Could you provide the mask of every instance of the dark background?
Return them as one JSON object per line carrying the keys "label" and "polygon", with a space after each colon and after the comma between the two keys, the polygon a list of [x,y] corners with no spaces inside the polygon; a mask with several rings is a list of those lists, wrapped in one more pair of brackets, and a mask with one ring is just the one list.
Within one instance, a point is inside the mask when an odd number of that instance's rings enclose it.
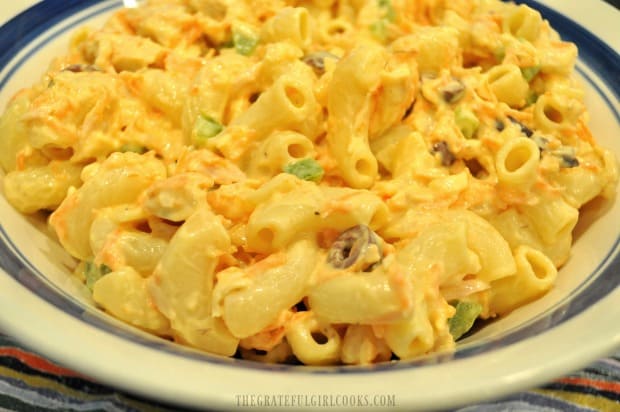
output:
{"label": "dark background", "polygon": [[[604,0],[608,3],[614,6],[619,9],[620,9],[620,0]],[[585,0],[586,1],[588,0]]]}

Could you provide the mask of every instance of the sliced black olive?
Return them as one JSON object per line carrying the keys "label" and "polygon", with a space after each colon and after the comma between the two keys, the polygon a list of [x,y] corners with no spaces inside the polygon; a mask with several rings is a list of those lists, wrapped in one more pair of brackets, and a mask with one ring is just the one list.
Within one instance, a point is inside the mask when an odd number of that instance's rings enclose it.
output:
{"label": "sliced black olive", "polygon": [[[382,254],[381,240],[378,235],[371,230],[368,226],[360,224],[352,227],[342,232],[330,247],[327,257],[327,262],[336,269],[345,269],[352,266],[359,261],[361,264],[360,270],[365,270],[370,268],[381,260]],[[375,245],[377,249],[374,256],[367,256],[371,245]]]}
{"label": "sliced black olive", "polygon": [[495,129],[500,132],[504,130],[505,129],[505,125],[503,121],[500,119],[496,119],[495,122]]}
{"label": "sliced black olive", "polygon": [[561,158],[560,166],[564,168],[569,168],[578,167],[580,164],[578,159],[574,157],[566,155],[562,155]]}
{"label": "sliced black olive", "polygon": [[469,170],[472,176],[478,178],[483,178],[488,176],[489,174],[485,167],[481,165],[477,158],[473,158],[471,159],[465,159],[464,161],[465,165]]}
{"label": "sliced black olive", "polygon": [[435,143],[432,147],[433,152],[440,154],[441,162],[442,165],[447,167],[452,165],[456,159],[455,155],[450,150],[448,145],[446,141],[442,141]]}
{"label": "sliced black olive", "polygon": [[253,103],[257,101],[260,96],[260,94],[259,92],[255,92],[250,95],[248,100],[249,100],[250,103]]}
{"label": "sliced black olive", "polygon": [[516,119],[508,115],[508,119],[513,123],[519,126],[521,130],[521,132],[527,136],[528,137],[532,137],[533,133],[533,131],[528,127]]}
{"label": "sliced black olive", "polygon": [[454,79],[445,85],[440,91],[443,99],[447,103],[454,103],[458,101],[463,97],[465,90],[465,86],[460,80]]}
{"label": "sliced black olive", "polygon": [[67,71],[75,73],[86,72],[93,72],[97,71],[101,72],[104,71],[100,68],[94,65],[84,64],[70,64],[62,69],[62,71]]}
{"label": "sliced black olive", "polygon": [[414,100],[407,109],[404,114],[402,118],[402,120],[406,119],[412,112],[415,106],[416,100]]}
{"label": "sliced black olive", "polygon": [[534,135],[532,138],[539,148],[541,152],[544,150],[548,149],[549,141],[547,138],[538,135]]}
{"label": "sliced black olive", "polygon": [[320,77],[325,71],[325,58],[332,58],[338,61],[339,57],[329,52],[323,51],[317,51],[319,52],[312,53],[304,56],[302,60],[307,64],[312,67],[315,73]]}
{"label": "sliced black olive", "polygon": [[302,300],[295,305],[295,309],[299,312],[303,311],[307,311],[308,309],[305,304],[306,303]]}
{"label": "sliced black olive", "polygon": [[577,167],[580,165],[579,161],[576,157],[574,148],[569,146],[563,146],[553,152],[553,154],[559,157],[560,161],[560,167],[565,168],[570,168]]}

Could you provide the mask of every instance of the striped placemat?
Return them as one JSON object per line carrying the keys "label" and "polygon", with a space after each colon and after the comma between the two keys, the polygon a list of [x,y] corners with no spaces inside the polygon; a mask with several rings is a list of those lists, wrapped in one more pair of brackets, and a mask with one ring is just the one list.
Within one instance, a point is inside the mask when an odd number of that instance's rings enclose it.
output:
{"label": "striped placemat", "polygon": [[[34,412],[47,411],[181,411],[181,408],[162,405],[110,388],[74,371],[64,368],[29,350],[13,339],[0,333],[0,411],[30,411]],[[484,412],[507,411],[537,411],[554,412],[589,411],[620,412],[620,351],[614,355],[595,362],[585,369],[555,380],[545,386],[529,391],[517,393],[498,401],[473,405],[458,409],[458,412],[480,411]]]}
{"label": "striped placemat", "polygon": [[54,411],[177,411],[181,409],[167,407],[150,402],[108,387],[74,371],[64,368],[29,350],[8,336],[0,334],[0,410],[37,412]]}

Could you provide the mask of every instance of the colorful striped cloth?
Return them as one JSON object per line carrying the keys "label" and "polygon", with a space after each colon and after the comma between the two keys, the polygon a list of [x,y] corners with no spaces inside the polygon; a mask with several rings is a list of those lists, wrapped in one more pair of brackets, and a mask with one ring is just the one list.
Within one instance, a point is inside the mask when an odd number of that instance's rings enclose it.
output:
{"label": "colorful striped cloth", "polygon": [[[184,409],[159,404],[110,388],[71,370],[62,367],[27,349],[10,337],[0,334],[0,411],[78,411],[82,412],[101,411],[181,411]],[[556,380],[542,387],[529,391],[517,393],[502,400],[459,408],[458,412],[506,412],[516,411],[573,412],[589,411],[620,412],[620,351],[613,356],[597,361],[585,369]]]}
{"label": "colorful striped cloth", "polygon": [[79,411],[83,412],[106,411],[179,411],[182,409],[168,407],[147,401],[100,384],[89,378],[74,371],[64,368],[29,350],[13,339],[0,333],[0,411],[25,411],[29,412],[62,411]]}
{"label": "colorful striped cloth", "polygon": [[615,355],[602,359],[579,371],[555,380],[544,386],[528,391],[520,392],[498,401],[476,405],[458,409],[458,412],[521,412],[525,411],[556,412],[590,412],[594,411],[611,412],[620,412],[620,350]]}

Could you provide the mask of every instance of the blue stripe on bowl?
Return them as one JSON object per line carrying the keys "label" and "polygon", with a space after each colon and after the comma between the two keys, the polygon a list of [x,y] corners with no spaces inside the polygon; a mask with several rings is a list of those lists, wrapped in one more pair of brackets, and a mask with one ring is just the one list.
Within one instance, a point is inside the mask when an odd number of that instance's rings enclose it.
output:
{"label": "blue stripe on bowl", "polygon": [[[572,294],[552,308],[513,330],[509,330],[491,339],[464,345],[454,353],[433,355],[419,359],[361,367],[341,367],[315,368],[284,365],[267,365],[235,359],[224,358],[188,349],[164,340],[120,328],[104,314],[90,307],[86,307],[48,280],[17,248],[4,228],[0,223],[0,237],[4,244],[0,249],[0,266],[23,286],[46,301],[75,318],[134,343],[158,349],[176,355],[207,362],[269,371],[307,373],[361,373],[383,371],[415,367],[423,367],[456,359],[462,359],[500,348],[541,333],[572,318],[620,285],[620,274],[619,237],[615,242],[606,257]],[[13,62],[16,66],[0,79],[0,90],[25,60],[54,37],[74,28],[85,19],[91,18],[123,3],[115,2],[109,7],[86,14],[84,18],[51,34],[18,62],[14,62],[15,55],[46,30],[53,27],[72,15],[102,3],[97,0],[49,0],[38,4],[18,15],[0,28],[0,72]],[[610,97],[583,69],[579,71],[606,103],[615,116],[620,120],[620,114],[613,103],[620,95],[620,56],[594,35],[557,12],[534,1],[519,1],[540,10],[564,39],[575,42],[581,50],[580,59],[601,78],[614,96]]]}
{"label": "blue stripe on bowl", "polygon": [[[58,36],[97,16],[122,6],[121,2],[117,0],[106,6],[102,0],[92,0],[84,1],[83,7],[72,5],[73,1],[66,2],[69,9],[65,10],[60,8],[63,0],[38,3],[31,9],[26,10],[4,25],[0,27],[0,72],[13,63],[9,71],[0,78],[0,91],[4,88],[6,83],[20,67],[26,61],[41,48]],[[103,7],[85,15],[68,26],[56,30],[39,43],[17,61],[13,61],[16,55],[28,46],[45,31],[54,27],[76,13],[88,9],[88,3],[103,4]],[[40,17],[55,11],[59,13],[54,19],[44,20],[47,24],[37,25]],[[23,37],[18,37],[21,32],[25,33]],[[2,47],[7,43],[7,49]],[[51,9],[44,7],[49,5]],[[28,20],[31,16],[33,21]],[[24,26],[25,22],[29,24]]]}
{"label": "blue stripe on bowl", "polygon": [[[103,2],[100,0],[48,0],[41,2],[22,12],[0,27],[0,69],[5,67],[12,58],[29,43],[44,31],[59,23],[68,17],[91,6]],[[119,0],[118,5],[122,4]]]}

